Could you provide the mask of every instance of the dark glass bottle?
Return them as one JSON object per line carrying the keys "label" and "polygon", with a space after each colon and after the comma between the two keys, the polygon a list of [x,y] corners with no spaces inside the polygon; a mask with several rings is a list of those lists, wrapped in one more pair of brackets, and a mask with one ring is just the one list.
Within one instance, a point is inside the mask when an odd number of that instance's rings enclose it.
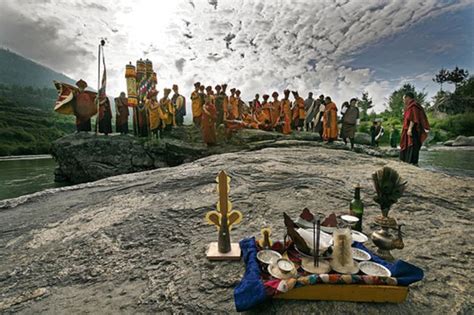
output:
{"label": "dark glass bottle", "polygon": [[355,186],[355,189],[354,198],[350,203],[350,214],[358,218],[359,218],[359,220],[356,224],[354,228],[354,230],[356,230],[360,232],[362,232],[362,223],[364,207],[362,202],[360,198],[360,192],[361,188],[359,184]]}

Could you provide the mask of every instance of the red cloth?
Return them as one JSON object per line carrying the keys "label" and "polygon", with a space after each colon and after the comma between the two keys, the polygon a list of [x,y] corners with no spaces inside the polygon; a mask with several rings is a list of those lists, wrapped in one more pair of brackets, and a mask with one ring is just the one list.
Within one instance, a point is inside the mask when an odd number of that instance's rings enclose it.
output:
{"label": "red cloth", "polygon": [[413,137],[408,136],[407,132],[411,121],[414,125],[413,128],[417,128],[420,143],[423,143],[427,139],[427,134],[425,130],[429,130],[430,126],[424,110],[415,100],[411,100],[409,104],[406,107],[404,114],[404,118],[400,144],[400,150],[403,151],[407,149],[408,147],[413,146]]}
{"label": "red cloth", "polygon": [[216,144],[217,140],[215,125],[217,118],[217,111],[215,105],[212,103],[208,103],[203,107],[203,111],[201,117],[201,129],[204,142],[209,145]]}

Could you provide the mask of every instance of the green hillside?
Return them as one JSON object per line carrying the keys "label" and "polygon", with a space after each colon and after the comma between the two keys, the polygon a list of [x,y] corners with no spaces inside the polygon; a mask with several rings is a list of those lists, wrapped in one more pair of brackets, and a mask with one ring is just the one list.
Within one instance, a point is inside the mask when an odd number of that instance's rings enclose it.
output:
{"label": "green hillside", "polygon": [[29,86],[36,88],[51,88],[53,85],[52,81],[55,80],[67,83],[74,83],[74,81],[68,77],[52,70],[33,61],[23,57],[8,50],[0,48],[0,84],[8,85]]}
{"label": "green hillside", "polygon": [[44,154],[49,153],[50,143],[61,136],[75,131],[74,116],[67,116],[32,108],[24,107],[6,100],[0,97],[0,156],[13,155],[36,154]]}

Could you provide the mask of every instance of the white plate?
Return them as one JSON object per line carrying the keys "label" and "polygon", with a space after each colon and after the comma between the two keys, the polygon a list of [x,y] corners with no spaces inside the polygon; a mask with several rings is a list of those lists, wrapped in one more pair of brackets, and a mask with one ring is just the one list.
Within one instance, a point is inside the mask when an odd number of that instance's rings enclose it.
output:
{"label": "white plate", "polygon": [[281,280],[292,278],[296,278],[298,274],[296,268],[292,270],[293,271],[287,273],[283,273],[278,267],[276,264],[272,264],[268,266],[268,271],[271,276],[278,279],[283,279]]}
{"label": "white plate", "polygon": [[368,237],[364,234],[360,232],[352,230],[352,237],[353,241],[354,241],[358,242],[363,243],[367,241],[368,241]]}
{"label": "white plate", "polygon": [[351,215],[342,215],[341,218],[342,220],[347,222],[351,224],[354,223],[358,222],[359,220],[360,219],[356,217]]}
{"label": "white plate", "polygon": [[337,227],[331,227],[323,226],[321,225],[320,227],[322,231],[326,232],[327,233],[332,234],[334,231],[335,229],[336,231]]}
{"label": "white plate", "polygon": [[352,247],[352,253],[353,259],[360,261],[367,261],[371,259],[371,255],[365,251],[358,248],[356,248]]}
{"label": "white plate", "polygon": [[377,276],[384,276],[389,277],[391,276],[391,272],[387,268],[380,264],[370,261],[364,261],[359,263],[359,267],[362,272],[368,275]]}
{"label": "white plate", "polygon": [[257,253],[257,259],[261,262],[265,264],[271,264],[275,262],[283,256],[279,253],[275,251],[271,250],[262,250]]}

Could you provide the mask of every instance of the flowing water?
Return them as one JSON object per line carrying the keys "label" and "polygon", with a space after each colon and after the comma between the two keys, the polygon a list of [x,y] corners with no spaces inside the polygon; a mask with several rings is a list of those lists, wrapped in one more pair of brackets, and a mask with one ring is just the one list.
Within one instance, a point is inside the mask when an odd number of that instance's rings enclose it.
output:
{"label": "flowing water", "polygon": [[30,156],[14,157],[0,158],[0,200],[12,198],[50,188],[64,186],[64,184],[59,184],[54,182],[54,174],[55,162],[51,156],[45,155],[41,156]]}
{"label": "flowing water", "polygon": [[[14,157],[0,158],[0,200],[17,197],[23,195],[32,193],[49,188],[64,186],[66,184],[59,184],[54,182],[54,175],[55,161],[49,156],[25,156],[23,157]],[[474,177],[474,165],[473,161],[474,147],[460,148],[450,148],[441,147],[426,151],[421,151],[419,165],[424,168],[453,175],[461,176]]]}

